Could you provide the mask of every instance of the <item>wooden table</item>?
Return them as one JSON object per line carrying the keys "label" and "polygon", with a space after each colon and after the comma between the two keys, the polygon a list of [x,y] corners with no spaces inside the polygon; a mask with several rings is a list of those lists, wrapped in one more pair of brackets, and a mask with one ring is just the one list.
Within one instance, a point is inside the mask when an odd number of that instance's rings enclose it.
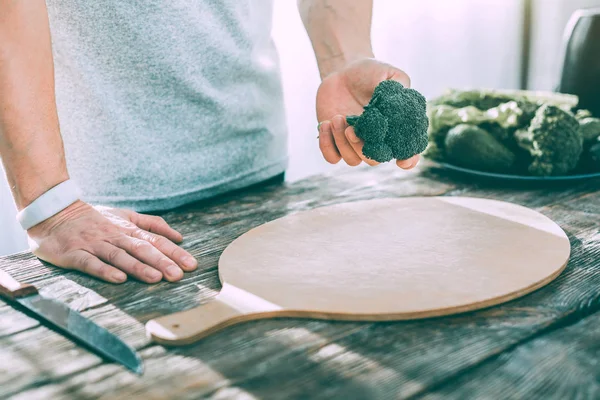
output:
{"label": "wooden table", "polygon": [[[184,247],[200,260],[197,272],[187,274],[183,282],[148,285],[132,281],[122,285],[105,284],[83,275],[44,265],[27,253],[0,258],[0,266],[20,279],[40,286],[43,294],[61,299],[134,345],[145,361],[146,372],[140,378],[118,365],[102,362],[99,358],[5,304],[0,302],[0,396],[20,399],[105,398],[185,399],[189,398],[236,399],[272,398],[349,399],[409,398],[492,399],[600,399],[600,215],[600,181],[549,188],[500,187],[447,176],[425,167],[409,173],[387,165],[374,168],[340,167],[328,176],[317,176],[293,184],[275,185],[194,205],[165,214],[165,219],[185,235]],[[555,220],[568,234],[572,244],[572,258],[564,273],[553,283],[525,297],[506,304],[470,314],[421,321],[388,323],[360,323],[283,319],[251,322],[227,329],[188,347],[171,349],[148,342],[143,324],[152,318],[192,307],[215,295],[220,288],[216,267],[219,254],[232,240],[253,227],[286,214],[329,204],[373,198],[416,195],[464,195],[506,200],[536,209]]]}

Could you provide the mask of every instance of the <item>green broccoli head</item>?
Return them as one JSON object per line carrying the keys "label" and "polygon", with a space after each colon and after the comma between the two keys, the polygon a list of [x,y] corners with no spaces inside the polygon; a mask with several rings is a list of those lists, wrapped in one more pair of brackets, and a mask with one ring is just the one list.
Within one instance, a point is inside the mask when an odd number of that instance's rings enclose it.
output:
{"label": "green broccoli head", "polygon": [[365,142],[363,149],[363,153],[366,157],[381,162],[385,162],[381,160],[390,160],[394,158],[393,153],[391,148],[383,142]]}
{"label": "green broccoli head", "polygon": [[418,91],[404,87],[401,83],[391,80],[384,80],[376,87],[369,103],[360,116],[347,116],[347,123],[354,127],[357,136],[364,141],[363,153],[366,157],[379,162],[387,162],[393,159],[407,159],[424,151],[428,143],[428,136],[427,132],[429,122],[426,110],[426,99]]}
{"label": "green broccoli head", "polygon": [[386,134],[388,131],[388,119],[376,108],[367,105],[360,117],[352,116],[346,118],[349,125],[353,126],[357,135],[366,142],[370,142],[381,143],[385,140]]}
{"label": "green broccoli head", "polygon": [[578,122],[572,114],[558,107],[547,104],[538,109],[527,130],[519,130],[515,132],[515,138],[519,146],[528,152],[531,157],[531,162],[528,167],[530,174],[540,176],[563,175],[574,169],[577,165],[583,149],[583,141]]}

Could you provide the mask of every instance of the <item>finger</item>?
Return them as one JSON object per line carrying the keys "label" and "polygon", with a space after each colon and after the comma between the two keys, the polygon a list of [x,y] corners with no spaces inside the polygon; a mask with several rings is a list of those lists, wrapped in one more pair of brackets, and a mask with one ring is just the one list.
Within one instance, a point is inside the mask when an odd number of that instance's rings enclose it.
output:
{"label": "finger", "polygon": [[397,160],[396,163],[400,168],[407,170],[414,168],[418,163],[420,159],[420,155],[416,155],[406,160]]}
{"label": "finger", "polygon": [[77,270],[111,283],[121,283],[127,280],[127,276],[125,273],[114,267],[105,263],[95,256],[83,250],[76,250],[65,255],[64,260],[59,264],[64,264],[65,268]]}
{"label": "finger", "polygon": [[[162,257],[166,256],[170,259],[172,263],[175,263],[178,269],[188,271],[196,270],[197,264],[196,259],[188,252],[161,236],[141,230],[137,230],[131,233],[132,237],[142,240],[152,245]],[[177,277],[181,278],[183,276],[183,272],[177,270],[172,266],[167,269],[167,274],[172,276],[173,278]]]}
{"label": "finger", "polygon": [[343,116],[339,115],[333,117],[332,122],[333,134],[335,141],[336,146],[345,162],[351,166],[358,166],[361,162],[361,158],[356,152],[350,144],[345,134],[346,126],[346,122]]}
{"label": "finger", "polygon": [[349,126],[345,131],[345,135],[355,152],[359,155],[361,159],[369,165],[374,166],[380,164],[376,161],[365,157],[362,151],[364,146],[364,142],[355,134],[353,127]]}
{"label": "finger", "polygon": [[[161,280],[163,275],[159,269],[152,265],[145,263],[146,260],[141,257],[137,257],[131,254],[122,246],[114,245],[107,242],[98,242],[92,249],[94,254],[103,261],[144,282],[149,283],[155,283]],[[151,248],[153,246],[147,245]]]}
{"label": "finger", "polygon": [[139,214],[135,223],[138,227],[146,231],[154,233],[163,236],[172,241],[178,243],[183,240],[182,234],[170,227],[166,221],[162,217],[158,216],[149,215],[143,214]]}
{"label": "finger", "polygon": [[336,146],[334,141],[332,129],[330,121],[325,121],[320,124],[319,129],[319,146],[322,153],[326,161],[332,164],[337,164],[341,160],[341,156]]}
{"label": "finger", "polygon": [[[111,241],[111,245],[119,248],[134,260],[152,269],[155,273],[148,270],[143,271],[153,276],[159,275],[159,280],[163,278],[171,282],[180,280],[183,276],[183,270],[167,257],[163,254],[151,244],[144,240],[125,235],[119,238]],[[151,279],[157,279],[153,277]]]}

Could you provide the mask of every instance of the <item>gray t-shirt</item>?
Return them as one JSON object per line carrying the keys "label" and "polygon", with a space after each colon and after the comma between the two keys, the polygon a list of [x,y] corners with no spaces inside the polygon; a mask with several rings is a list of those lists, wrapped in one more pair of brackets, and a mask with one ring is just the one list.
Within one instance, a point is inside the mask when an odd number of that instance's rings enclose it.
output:
{"label": "gray t-shirt", "polygon": [[57,107],[70,175],[82,189],[83,199],[89,202],[146,211],[167,209],[247,186],[282,173],[287,165],[287,136],[278,58],[271,36],[272,0],[159,0],[129,1],[47,0],[54,53]]}

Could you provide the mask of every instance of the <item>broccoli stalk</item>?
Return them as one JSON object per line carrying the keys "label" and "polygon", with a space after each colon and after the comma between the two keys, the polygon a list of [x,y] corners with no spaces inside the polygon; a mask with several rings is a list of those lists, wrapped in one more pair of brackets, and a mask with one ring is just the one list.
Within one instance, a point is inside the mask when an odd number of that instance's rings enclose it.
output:
{"label": "broccoli stalk", "polygon": [[365,157],[380,162],[387,162],[393,159],[404,160],[424,151],[428,143],[428,136],[427,132],[429,122],[426,110],[426,98],[414,89],[406,88],[399,82],[391,80],[385,80],[376,87],[369,103],[364,108],[363,113],[359,116],[347,116],[346,120],[349,125],[354,127],[357,136],[364,141],[363,153]]}

